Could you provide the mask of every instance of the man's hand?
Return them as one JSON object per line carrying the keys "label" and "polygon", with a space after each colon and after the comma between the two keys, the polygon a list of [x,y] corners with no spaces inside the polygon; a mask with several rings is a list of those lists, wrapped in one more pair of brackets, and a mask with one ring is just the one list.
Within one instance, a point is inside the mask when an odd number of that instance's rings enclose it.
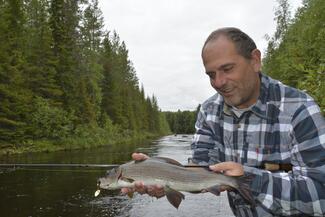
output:
{"label": "man's hand", "polygon": [[[221,173],[228,176],[240,176],[244,175],[244,169],[242,165],[241,164],[229,161],[230,162],[224,162],[209,166],[210,170]],[[220,189],[220,191],[230,190],[232,189],[228,186],[221,186]]]}
{"label": "man's hand", "polygon": [[213,165],[210,165],[209,168],[213,171],[217,172],[222,173],[225,175],[230,176],[240,176],[244,175],[244,169],[242,165],[241,164],[229,161],[228,162],[224,162]]}
{"label": "man's hand", "polygon": [[[135,184],[135,188],[122,188],[121,191],[124,194],[132,193],[133,192],[137,192],[141,194],[145,194],[146,193],[151,196],[158,198],[162,197],[165,195],[164,191],[163,186],[159,185],[155,185],[145,186],[143,182],[139,181],[136,181]],[[135,160],[144,160],[149,158],[150,157],[142,153],[133,153],[132,155],[132,159]]]}

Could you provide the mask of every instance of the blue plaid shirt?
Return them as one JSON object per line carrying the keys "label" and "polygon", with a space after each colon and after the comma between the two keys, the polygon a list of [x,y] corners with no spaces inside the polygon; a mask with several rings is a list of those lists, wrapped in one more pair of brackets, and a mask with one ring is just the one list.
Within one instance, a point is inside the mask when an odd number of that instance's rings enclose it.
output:
{"label": "blue plaid shirt", "polygon": [[[196,123],[196,132],[191,146],[193,151],[193,162],[199,164],[213,164],[226,161],[234,161],[242,164],[246,173],[254,177],[251,184],[251,188],[257,204],[255,208],[246,203],[237,192],[227,192],[231,208],[236,216],[325,216],[325,121],[315,101],[305,93],[285,85],[265,75],[260,74],[261,82],[260,96],[256,104],[238,118],[225,103],[221,95],[216,94],[202,104]],[[272,172],[260,168],[266,163],[283,164],[292,164],[292,171],[286,172],[282,171]]]}

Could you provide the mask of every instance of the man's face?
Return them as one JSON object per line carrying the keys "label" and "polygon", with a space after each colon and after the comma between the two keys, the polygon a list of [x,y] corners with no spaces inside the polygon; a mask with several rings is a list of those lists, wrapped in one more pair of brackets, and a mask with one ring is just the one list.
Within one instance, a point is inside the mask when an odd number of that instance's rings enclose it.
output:
{"label": "man's face", "polygon": [[210,78],[210,83],[215,90],[224,97],[225,102],[229,105],[239,108],[246,108],[255,103],[259,97],[260,85],[259,73],[261,65],[260,60],[260,52],[256,48],[252,53],[252,59],[247,59],[240,55],[237,51],[234,44],[224,36],[220,36],[216,39],[207,43],[202,53],[203,63],[207,74]]}

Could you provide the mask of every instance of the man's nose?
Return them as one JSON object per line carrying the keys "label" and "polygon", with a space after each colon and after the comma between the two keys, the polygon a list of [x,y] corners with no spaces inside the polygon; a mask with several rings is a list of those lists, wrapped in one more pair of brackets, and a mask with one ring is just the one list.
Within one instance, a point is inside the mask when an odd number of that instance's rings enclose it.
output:
{"label": "man's nose", "polygon": [[226,83],[226,79],[224,75],[221,73],[216,73],[213,79],[211,79],[211,82],[212,86],[218,89],[222,88]]}

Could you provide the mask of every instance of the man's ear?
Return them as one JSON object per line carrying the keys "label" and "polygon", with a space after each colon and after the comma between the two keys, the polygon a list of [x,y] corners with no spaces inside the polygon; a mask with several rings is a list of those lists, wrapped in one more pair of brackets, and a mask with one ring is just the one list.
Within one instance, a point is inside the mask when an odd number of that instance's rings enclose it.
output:
{"label": "man's ear", "polygon": [[260,72],[261,70],[261,53],[258,49],[254,49],[251,53],[251,62],[255,72]]}

